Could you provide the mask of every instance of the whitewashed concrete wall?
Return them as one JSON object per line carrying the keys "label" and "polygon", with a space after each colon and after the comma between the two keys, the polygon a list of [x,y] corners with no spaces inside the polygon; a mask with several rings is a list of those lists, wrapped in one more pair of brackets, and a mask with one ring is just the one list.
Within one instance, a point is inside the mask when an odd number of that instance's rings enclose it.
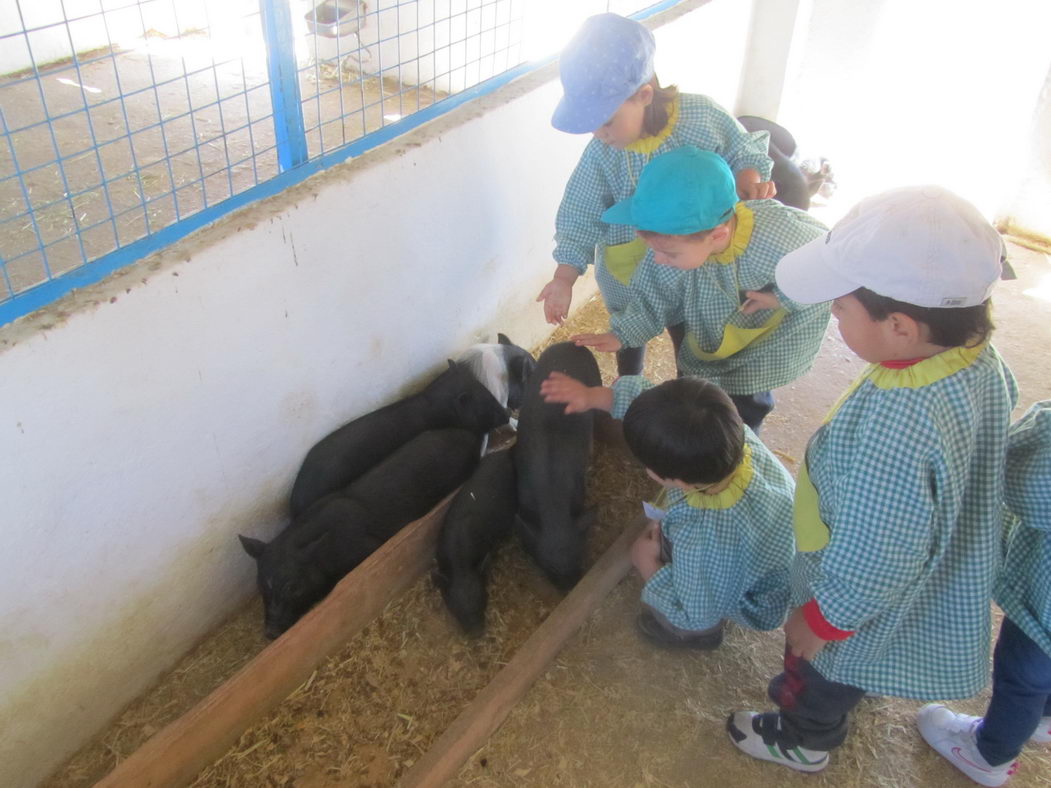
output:
{"label": "whitewashed concrete wall", "polygon": [[[799,3],[801,13],[810,13],[801,25],[802,39],[795,42],[798,57],[791,61],[777,119],[791,129],[802,147],[831,158],[841,190],[837,200],[849,204],[868,193],[900,185],[937,182],[967,197],[991,218],[1002,210],[1031,164],[1029,140],[1034,109],[1051,61],[1046,32],[1051,28],[1051,3],[1011,0],[988,4],[955,2],[951,0],[809,0]],[[780,0],[756,0],[760,4],[776,4]],[[781,45],[776,30],[772,46]]]}
{"label": "whitewashed concrete wall", "polygon": [[[587,138],[558,134],[547,123],[560,92],[551,67],[401,139],[220,223],[162,254],[0,331],[0,494],[3,528],[0,575],[0,786],[30,786],[45,775],[252,593],[254,568],[235,540],[238,532],[269,538],[286,524],[285,506],[292,479],[308,447],[334,427],[413,388],[464,347],[501,330],[528,347],[548,334],[533,298],[550,275],[553,221],[561,190]],[[662,77],[703,91],[707,66],[688,80],[682,69],[696,65],[697,41],[728,2],[715,2],[658,29]],[[723,62],[739,61],[743,40],[725,39]],[[592,285],[578,283],[578,304]]]}

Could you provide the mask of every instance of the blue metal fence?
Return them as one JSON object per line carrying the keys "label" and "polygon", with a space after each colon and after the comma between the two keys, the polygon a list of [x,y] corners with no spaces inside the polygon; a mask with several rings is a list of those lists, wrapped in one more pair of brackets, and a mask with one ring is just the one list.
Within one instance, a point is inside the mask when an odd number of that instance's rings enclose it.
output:
{"label": "blue metal fence", "polygon": [[383,142],[547,62],[584,16],[608,10],[643,17],[677,4],[678,0],[649,4],[640,0],[151,0],[13,0],[0,19],[0,325],[40,308],[75,288],[89,284],[249,202],[274,194],[318,171]]}

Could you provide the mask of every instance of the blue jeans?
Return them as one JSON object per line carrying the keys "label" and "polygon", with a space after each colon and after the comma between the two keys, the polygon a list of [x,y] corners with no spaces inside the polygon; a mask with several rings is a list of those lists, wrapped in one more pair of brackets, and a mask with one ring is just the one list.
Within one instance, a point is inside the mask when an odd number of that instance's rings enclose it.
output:
{"label": "blue jeans", "polygon": [[1004,618],[994,653],[992,698],[984,718],[977,729],[977,749],[990,765],[995,766],[1009,762],[1019,755],[1024,744],[1036,729],[1043,716],[1051,716],[1051,657],[1008,618]]}

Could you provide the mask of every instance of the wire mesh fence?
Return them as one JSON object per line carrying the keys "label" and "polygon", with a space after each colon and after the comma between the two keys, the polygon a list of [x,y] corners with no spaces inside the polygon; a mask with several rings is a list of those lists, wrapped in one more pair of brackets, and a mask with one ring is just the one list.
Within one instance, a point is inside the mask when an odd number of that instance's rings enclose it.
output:
{"label": "wire mesh fence", "polygon": [[[143,240],[178,237],[200,225],[189,219],[232,209],[281,174],[293,173],[364,140],[419,113],[498,76],[553,55],[585,16],[609,10],[628,15],[653,5],[652,0],[190,0],[8,0],[0,16],[0,310],[50,284],[45,303],[71,289],[62,280],[91,268],[111,270],[151,250]],[[29,310],[8,309],[0,324]]]}

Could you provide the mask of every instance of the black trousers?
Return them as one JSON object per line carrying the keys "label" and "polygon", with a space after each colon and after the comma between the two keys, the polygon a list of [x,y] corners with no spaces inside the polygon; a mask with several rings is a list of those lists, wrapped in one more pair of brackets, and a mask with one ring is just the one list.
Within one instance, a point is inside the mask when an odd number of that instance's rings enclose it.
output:
{"label": "black trousers", "polygon": [[749,426],[754,432],[758,433],[764,419],[773,410],[774,400],[771,392],[767,391],[748,395],[729,395],[734,403],[743,422]]}
{"label": "black trousers", "polygon": [[[631,375],[638,375],[642,374],[645,355],[645,346],[633,348],[624,348],[616,352],[618,376]],[[685,324],[666,327],[673,345],[675,357],[677,360],[680,347],[685,336]]]}
{"label": "black trousers", "polygon": [[760,731],[765,743],[825,751],[841,746],[848,731],[847,715],[866,694],[863,689],[831,681],[822,676],[808,661],[793,655],[786,646],[784,658],[784,671],[772,680],[768,688],[769,697],[779,706],[779,711],[763,713],[760,722]]}

